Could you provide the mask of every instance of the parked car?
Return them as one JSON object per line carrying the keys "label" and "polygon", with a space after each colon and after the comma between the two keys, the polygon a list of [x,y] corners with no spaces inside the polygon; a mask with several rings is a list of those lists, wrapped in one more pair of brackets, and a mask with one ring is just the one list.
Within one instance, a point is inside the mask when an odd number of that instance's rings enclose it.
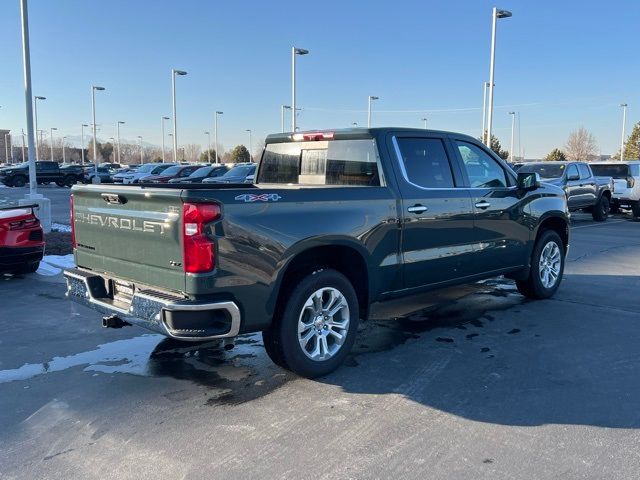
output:
{"label": "parked car", "polygon": [[[49,161],[35,161],[36,171],[36,179],[39,184],[47,184],[53,182],[60,187],[71,186],[83,180],[83,172],[81,167],[73,165],[68,165],[60,166],[59,162]],[[0,182],[11,187],[23,187],[29,183],[29,176],[28,161],[17,165],[0,169]]]}
{"label": "parked car", "polygon": [[242,163],[235,166],[223,175],[219,177],[209,178],[203,180],[202,183],[208,184],[211,183],[230,183],[234,184],[249,183],[253,183],[256,169],[256,164],[252,163]]}
{"label": "parked car", "polygon": [[609,176],[613,178],[614,186],[613,196],[611,202],[611,209],[612,213],[618,213],[620,208],[626,208],[631,209],[634,217],[640,217],[640,161],[618,161],[614,162],[606,162],[590,163],[593,173],[600,176]]}
{"label": "parked car", "polygon": [[503,161],[476,139],[462,134],[408,128],[374,128],[269,135],[254,184],[167,185],[158,187],[74,186],[72,198],[72,221],[76,267],[65,272],[70,298],[106,314],[102,324],[108,328],[136,324],[182,341],[228,339],[244,333],[261,331],[268,355],[278,364],[308,378],[325,375],[339,366],[352,349],[360,320],[367,320],[370,304],[432,289],[503,275],[516,280],[517,289],[528,298],[550,298],[560,286],[569,239],[569,213],[563,189],[540,182],[537,173],[515,174]]}
{"label": "parked car", "polygon": [[[114,183],[113,177],[116,173],[115,169],[108,167],[97,167],[97,175],[100,180],[98,183]],[[86,174],[86,183],[95,183],[93,180],[96,175],[96,169],[89,169]]]}
{"label": "parked car", "polygon": [[584,162],[564,162],[552,162],[526,163],[517,172],[532,173],[538,173],[543,181],[559,186],[565,190],[570,211],[582,210],[591,213],[594,220],[603,222],[607,219],[610,209],[610,205],[614,190],[613,180],[610,176],[604,177],[595,177],[588,163]]}
{"label": "parked car", "polygon": [[33,209],[36,205],[31,206],[11,207],[0,208],[0,272],[19,273],[31,273],[36,271],[43,256],[45,244],[43,230],[38,219],[35,215]]}
{"label": "parked car", "polygon": [[196,170],[192,174],[187,177],[182,177],[170,179],[168,183],[202,183],[205,179],[210,178],[218,178],[225,174],[225,173],[229,171],[228,167],[224,165],[214,165],[210,166],[205,166]]}
{"label": "parked car", "polygon": [[123,183],[123,179],[127,174],[131,174],[137,171],[138,168],[130,167],[125,167],[127,168],[122,168],[116,173],[112,176],[114,183]]}
{"label": "parked car", "polygon": [[148,183],[168,183],[170,180],[175,179],[186,178],[199,169],[204,167],[202,165],[175,165],[170,167],[158,174],[145,177],[141,182]]}
{"label": "parked car", "polygon": [[121,169],[122,167],[120,164],[116,163],[107,162],[103,162],[99,164],[98,167],[104,167],[108,168],[112,170]]}
{"label": "parked car", "polygon": [[136,170],[134,172],[130,172],[122,176],[122,184],[137,184],[142,179],[149,176],[159,174],[165,170],[177,164],[173,163],[148,163],[141,166]]}

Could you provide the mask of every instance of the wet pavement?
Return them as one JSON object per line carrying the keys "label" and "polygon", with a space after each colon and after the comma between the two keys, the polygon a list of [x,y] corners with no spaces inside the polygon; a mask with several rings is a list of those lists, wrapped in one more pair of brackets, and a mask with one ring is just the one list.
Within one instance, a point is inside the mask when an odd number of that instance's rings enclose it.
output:
{"label": "wet pavement", "polygon": [[133,327],[116,330],[100,328],[98,313],[66,301],[60,277],[0,277],[0,478],[355,478],[637,478],[640,473],[640,374],[640,296],[636,295],[640,285],[640,223],[618,216],[597,225],[584,216],[576,216],[565,279],[555,299],[538,302],[526,301],[508,280],[496,279],[374,307],[372,319],[361,326],[353,353],[338,372],[316,381],[304,380],[273,365],[265,354],[260,335],[243,336],[229,352],[216,342],[184,344]]}

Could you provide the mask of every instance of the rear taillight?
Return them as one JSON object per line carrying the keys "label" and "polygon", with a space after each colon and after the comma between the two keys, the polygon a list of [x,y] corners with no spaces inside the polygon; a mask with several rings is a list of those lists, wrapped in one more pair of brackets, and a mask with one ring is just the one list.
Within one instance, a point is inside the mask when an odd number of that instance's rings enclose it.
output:
{"label": "rear taillight", "polygon": [[185,272],[190,273],[203,273],[213,270],[215,263],[215,243],[205,233],[206,225],[220,217],[220,207],[216,204],[194,203],[185,203],[183,206],[183,266]]}
{"label": "rear taillight", "polygon": [[635,184],[635,180],[634,177],[628,177],[627,180],[627,188],[633,188]]}
{"label": "rear taillight", "polygon": [[72,193],[70,196],[70,214],[71,234],[71,238],[72,248],[75,249],[77,248],[75,233],[74,211],[74,196]]}
{"label": "rear taillight", "polygon": [[9,230],[18,230],[34,228],[40,224],[39,220],[36,218],[30,218],[32,219],[27,219],[9,222]]}

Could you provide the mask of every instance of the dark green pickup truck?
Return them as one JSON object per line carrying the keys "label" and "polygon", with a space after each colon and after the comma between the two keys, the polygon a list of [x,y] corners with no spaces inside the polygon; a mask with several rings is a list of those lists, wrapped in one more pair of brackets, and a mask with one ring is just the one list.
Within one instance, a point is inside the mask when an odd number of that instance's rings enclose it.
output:
{"label": "dark green pickup truck", "polygon": [[112,328],[134,323],[180,340],[193,341],[233,337],[243,333],[262,331],[266,350],[275,363],[308,377],[323,375],[338,367],[354,344],[358,321],[366,320],[370,304],[427,290],[503,275],[516,280],[519,291],[530,298],[546,298],[554,294],[560,284],[569,240],[569,215],[563,190],[540,182],[537,173],[517,175],[480,142],[468,136],[449,132],[399,128],[374,128],[280,134],[268,136],[253,186],[228,184],[133,186],[88,185],[73,187],[73,241],[77,268],[65,272],[69,297],[106,313],[103,324]]}

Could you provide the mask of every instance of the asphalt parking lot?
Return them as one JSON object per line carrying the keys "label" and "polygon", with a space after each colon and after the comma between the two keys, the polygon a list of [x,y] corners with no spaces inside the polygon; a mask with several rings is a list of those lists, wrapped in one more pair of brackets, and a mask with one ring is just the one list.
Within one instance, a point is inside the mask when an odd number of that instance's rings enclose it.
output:
{"label": "asphalt parking lot", "polygon": [[[640,471],[640,301],[639,290],[640,224],[625,216],[611,217],[606,223],[593,223],[588,215],[575,215],[564,281],[554,299],[536,302],[523,300],[510,281],[498,280],[452,289],[376,309],[375,318],[361,328],[355,353],[338,372],[316,381],[298,378],[273,365],[264,352],[259,334],[240,338],[234,350],[224,352],[215,344],[182,345],[133,327],[116,330],[101,329],[99,314],[64,299],[65,286],[60,276],[0,276],[0,477],[25,479],[116,478],[394,478],[531,479],[638,478]],[[68,190],[53,187],[57,195],[68,195]]]}
{"label": "asphalt parking lot", "polygon": [[[70,189],[66,187],[58,187],[55,185],[52,184],[48,185],[38,185],[37,189],[38,193],[42,194],[51,200],[51,206],[52,222],[66,225],[70,225],[69,212],[69,201]],[[0,183],[0,208],[6,206],[17,205],[18,200],[23,198],[29,191],[28,187],[17,188],[11,187],[6,187]]]}

